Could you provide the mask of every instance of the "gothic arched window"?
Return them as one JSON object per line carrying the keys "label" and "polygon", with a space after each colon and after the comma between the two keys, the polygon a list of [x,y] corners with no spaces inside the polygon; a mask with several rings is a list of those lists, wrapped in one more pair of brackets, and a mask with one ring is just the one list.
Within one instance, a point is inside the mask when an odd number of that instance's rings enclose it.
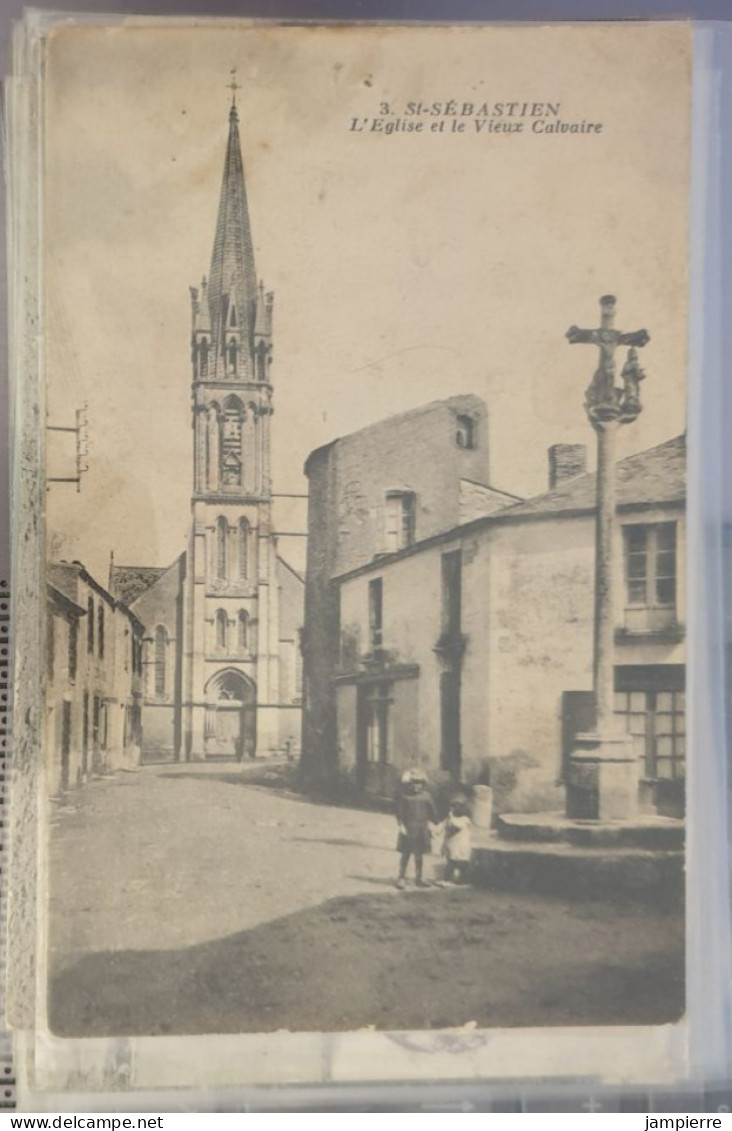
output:
{"label": "gothic arched window", "polygon": [[241,578],[247,578],[249,575],[249,548],[250,528],[248,520],[243,517],[239,523],[239,573]]}
{"label": "gothic arched window", "polygon": [[226,652],[228,643],[228,618],[225,610],[219,609],[216,613],[216,647],[221,651]]}
{"label": "gothic arched window", "polygon": [[246,651],[249,645],[249,618],[246,610],[240,610],[238,617],[238,646],[240,651]]}
{"label": "gothic arched window", "polygon": [[238,397],[230,396],[224,404],[221,420],[221,478],[223,486],[241,486],[242,480],[242,431],[244,415],[244,408]]}
{"label": "gothic arched window", "polygon": [[257,349],[257,376],[260,381],[267,381],[267,348],[264,342],[262,342]]}
{"label": "gothic arched window", "polygon": [[233,452],[228,452],[224,454],[222,462],[222,483],[224,488],[240,486],[242,473],[241,462],[240,458]]}
{"label": "gothic arched window", "polygon": [[226,579],[228,574],[228,523],[225,517],[221,516],[217,519],[216,526],[216,577],[222,580]]}
{"label": "gothic arched window", "polygon": [[154,643],[154,696],[159,699],[166,697],[167,687],[167,660],[168,634],[166,629],[162,626],[158,625],[155,630]]}
{"label": "gothic arched window", "polygon": [[205,338],[201,340],[199,349],[200,367],[200,374],[202,377],[207,375],[208,371],[208,355],[209,349],[208,340]]}
{"label": "gothic arched window", "polygon": [[219,409],[215,403],[211,403],[206,410],[206,421],[205,475],[207,487],[211,490],[217,490],[220,485],[220,433],[221,427]]}
{"label": "gothic arched window", "polygon": [[229,370],[232,374],[236,374],[237,368],[237,347],[235,339],[231,338],[229,343],[228,350],[228,362]]}

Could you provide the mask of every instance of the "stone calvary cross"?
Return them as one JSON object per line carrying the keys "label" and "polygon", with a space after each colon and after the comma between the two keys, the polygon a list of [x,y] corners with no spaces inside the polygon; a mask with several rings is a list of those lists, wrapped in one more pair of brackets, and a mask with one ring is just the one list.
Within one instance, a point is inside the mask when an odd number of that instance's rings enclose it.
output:
{"label": "stone calvary cross", "polygon": [[[623,405],[627,397],[615,385],[615,352],[618,346],[626,345],[633,348],[629,353],[629,363],[637,362],[637,349],[645,346],[651,338],[645,329],[626,333],[616,330],[614,326],[616,298],[607,294],[600,299],[601,324],[598,329],[588,330],[572,326],[565,334],[570,344],[593,344],[599,348],[599,365],[587,390],[585,404],[591,423],[621,418],[623,423],[636,418],[641,406],[630,417],[627,410],[633,411],[633,404]],[[623,378],[627,376],[627,365],[623,372]]]}
{"label": "stone calvary cross", "polygon": [[[615,645],[614,558],[616,518],[616,436],[618,427],[636,419],[641,410],[639,387],[645,375],[638,361],[638,348],[644,347],[651,338],[645,329],[624,334],[614,328],[616,298],[607,294],[600,299],[601,323],[598,329],[589,330],[571,326],[566,335],[570,344],[593,344],[599,348],[599,365],[585,394],[585,410],[598,438],[596,510],[593,676],[596,722],[593,732],[577,735],[568,771],[567,790],[567,817],[579,819],[631,819],[637,810],[639,768],[630,737],[622,731],[614,712],[614,659]],[[615,351],[620,346],[629,346],[628,357],[621,374],[623,387],[616,386]]]}

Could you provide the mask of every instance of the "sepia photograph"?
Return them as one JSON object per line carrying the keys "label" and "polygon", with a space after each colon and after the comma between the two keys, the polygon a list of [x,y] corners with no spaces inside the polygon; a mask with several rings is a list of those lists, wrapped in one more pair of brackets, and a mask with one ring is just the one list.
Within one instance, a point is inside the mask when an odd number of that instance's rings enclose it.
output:
{"label": "sepia photograph", "polygon": [[[672,1025],[684,1017],[686,433],[691,34],[687,25],[596,24],[510,27],[261,26],[221,24],[56,27],[45,41],[43,110],[45,449],[45,657],[43,730],[46,820],[43,1022],[57,1039],[221,1034],[403,1032]],[[128,1071],[129,1041],[118,1040],[110,1072],[118,1087]]]}

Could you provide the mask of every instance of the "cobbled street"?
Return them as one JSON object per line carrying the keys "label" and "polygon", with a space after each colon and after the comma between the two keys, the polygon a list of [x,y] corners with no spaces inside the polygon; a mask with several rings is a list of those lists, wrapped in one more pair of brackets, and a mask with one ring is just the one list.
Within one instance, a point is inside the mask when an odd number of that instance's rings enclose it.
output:
{"label": "cobbled street", "polygon": [[445,1028],[473,1023],[482,1026],[657,1023],[675,1020],[683,1011],[683,921],[681,913],[606,902],[575,903],[534,895],[436,887],[397,893],[393,885],[396,863],[394,818],[386,814],[320,804],[251,779],[266,772],[266,764],[156,766],[93,781],[52,808],[49,1020],[54,1031],[63,1035],[134,1034],[298,1030]]}

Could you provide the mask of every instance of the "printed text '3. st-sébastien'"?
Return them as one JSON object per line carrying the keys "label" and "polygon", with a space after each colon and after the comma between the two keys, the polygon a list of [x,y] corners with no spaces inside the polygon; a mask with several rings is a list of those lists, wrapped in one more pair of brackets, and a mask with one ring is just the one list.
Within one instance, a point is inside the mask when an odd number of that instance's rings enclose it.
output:
{"label": "printed text '3. st-s\u00e9bastien'", "polygon": [[489,134],[531,132],[535,134],[602,133],[604,123],[578,119],[566,119],[561,116],[561,103],[542,101],[513,101],[483,102],[450,99],[446,101],[411,101],[396,109],[389,101],[380,101],[376,116],[351,117],[349,130],[355,133],[460,133],[471,132]]}

